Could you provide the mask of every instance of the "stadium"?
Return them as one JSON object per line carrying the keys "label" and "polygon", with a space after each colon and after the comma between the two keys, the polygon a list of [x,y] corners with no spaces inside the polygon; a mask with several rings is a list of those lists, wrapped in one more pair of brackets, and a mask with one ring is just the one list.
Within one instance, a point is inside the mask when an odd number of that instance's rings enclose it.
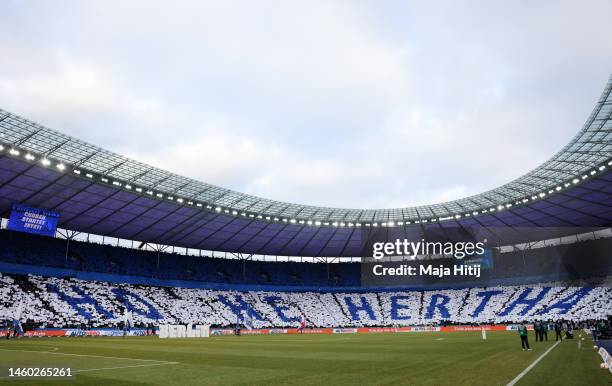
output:
{"label": "stadium", "polygon": [[[610,77],[585,124],[566,147],[533,171],[496,189],[459,200],[426,206],[378,210],[351,210],[308,206],[274,201],[232,191],[161,170],[105,150],[0,109],[0,208],[2,215],[0,278],[2,284],[0,317],[8,322],[2,336],[13,335],[0,346],[3,364],[20,365],[33,358],[46,366],[74,367],[77,383],[116,382],[137,384],[136,379],[155,378],[154,383],[191,383],[204,376],[212,383],[441,383],[455,370],[475,371],[459,384],[506,384],[543,353],[551,352],[520,384],[538,384],[538,378],[561,372],[560,384],[606,384],[610,375],[599,370],[600,359],[588,332],[595,330],[603,352],[610,349],[610,318],[612,311],[612,291],[609,287],[612,213],[612,81]],[[375,282],[366,274],[373,243],[398,239],[454,242],[485,239],[487,244],[480,277],[416,277],[402,282]],[[527,322],[543,325],[550,336],[525,355],[514,346],[517,325]],[[453,256],[432,255],[386,256],[387,263],[408,265],[453,260]],[[557,322],[568,339],[562,345],[552,339]],[[194,339],[193,326],[205,326],[207,339]],[[157,334],[178,338],[160,341]],[[390,366],[388,372],[372,364]]]}
{"label": "stadium", "polygon": [[4,60],[0,60],[0,384],[55,385],[518,385],[609,385],[612,381],[612,88],[609,2],[576,3],[404,2],[139,2],[6,2],[0,40]]}

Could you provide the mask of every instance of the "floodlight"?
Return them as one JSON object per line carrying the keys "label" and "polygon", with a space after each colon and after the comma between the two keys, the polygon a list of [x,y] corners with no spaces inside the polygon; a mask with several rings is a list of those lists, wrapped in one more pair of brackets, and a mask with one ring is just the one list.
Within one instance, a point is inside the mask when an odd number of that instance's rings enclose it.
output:
{"label": "floodlight", "polygon": [[17,156],[21,153],[16,149],[12,148],[9,151],[9,153],[12,155]]}
{"label": "floodlight", "polygon": [[36,158],[32,155],[28,153],[25,155],[25,159],[31,161],[35,159]]}
{"label": "floodlight", "polygon": [[61,171],[63,171],[65,169],[65,165],[61,163],[59,165],[58,163],[56,167]]}

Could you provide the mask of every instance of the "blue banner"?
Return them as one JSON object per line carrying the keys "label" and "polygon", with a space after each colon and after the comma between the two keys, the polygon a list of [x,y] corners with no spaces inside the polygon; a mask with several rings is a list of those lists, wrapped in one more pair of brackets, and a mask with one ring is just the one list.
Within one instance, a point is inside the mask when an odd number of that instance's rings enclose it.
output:
{"label": "blue banner", "polygon": [[54,236],[59,218],[59,213],[47,210],[22,205],[14,204],[11,213],[8,224],[8,229],[23,232],[49,236]]}

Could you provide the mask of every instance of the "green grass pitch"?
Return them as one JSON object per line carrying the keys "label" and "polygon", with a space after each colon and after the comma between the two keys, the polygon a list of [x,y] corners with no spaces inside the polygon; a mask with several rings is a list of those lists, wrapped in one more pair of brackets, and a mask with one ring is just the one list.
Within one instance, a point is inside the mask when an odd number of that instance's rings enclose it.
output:
{"label": "green grass pitch", "polygon": [[[415,385],[506,385],[556,342],[535,342],[532,333],[529,338],[533,351],[522,352],[518,335],[514,332],[488,332],[488,339],[483,341],[479,332],[453,333],[395,333],[373,334],[232,336],[218,336],[205,339],[160,340],[155,337],[118,337],[38,338],[0,341],[0,370],[6,375],[7,367],[71,367],[75,377],[70,381],[54,379],[0,379],[1,384],[82,385],[252,385],[342,385],[346,384]],[[565,341],[557,346],[520,380],[516,385],[611,385],[612,374],[599,368],[600,360],[588,336],[579,350],[576,339]]]}

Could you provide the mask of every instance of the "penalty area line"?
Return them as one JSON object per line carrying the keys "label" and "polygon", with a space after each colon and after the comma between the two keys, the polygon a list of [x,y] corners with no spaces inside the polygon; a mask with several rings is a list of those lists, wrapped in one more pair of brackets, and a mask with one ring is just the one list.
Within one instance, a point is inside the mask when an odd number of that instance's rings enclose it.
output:
{"label": "penalty area line", "polygon": [[551,351],[561,342],[559,341],[558,341],[550,347],[533,362],[513,379],[513,380],[509,382],[506,386],[512,386],[514,385],[526,375],[529,371]]}

